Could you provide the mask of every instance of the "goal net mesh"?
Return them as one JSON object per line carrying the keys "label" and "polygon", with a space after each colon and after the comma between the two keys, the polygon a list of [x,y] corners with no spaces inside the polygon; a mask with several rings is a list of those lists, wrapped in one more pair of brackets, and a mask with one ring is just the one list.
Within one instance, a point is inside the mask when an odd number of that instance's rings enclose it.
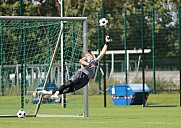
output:
{"label": "goal net mesh", "polygon": [[[49,68],[52,57],[59,35],[61,27],[61,21],[47,20],[6,20],[0,19],[0,85],[1,89],[0,94],[0,115],[4,115],[11,114],[15,115],[19,109],[25,110],[26,114],[33,114],[40,96],[36,92],[42,88],[42,87]],[[62,45],[59,45],[57,51],[55,59],[53,63],[47,83],[45,89],[48,90],[54,90],[58,88],[62,83],[67,81],[67,79],[73,75],[80,65],[78,63],[80,58],[83,51],[83,21],[62,21],[64,25],[61,40]],[[61,98],[57,100],[53,100],[46,94],[43,98],[39,113],[46,114],[74,115],[83,114],[84,110],[84,93],[83,89],[73,93],[67,94],[65,98],[59,97]],[[61,52],[63,52],[63,57],[61,53]]]}

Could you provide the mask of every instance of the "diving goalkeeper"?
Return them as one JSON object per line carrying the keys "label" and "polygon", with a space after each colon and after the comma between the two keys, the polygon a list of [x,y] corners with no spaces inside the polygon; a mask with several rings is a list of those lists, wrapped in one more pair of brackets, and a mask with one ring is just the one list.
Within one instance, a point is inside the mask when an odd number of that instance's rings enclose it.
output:
{"label": "diving goalkeeper", "polygon": [[51,97],[52,99],[56,99],[60,98],[58,96],[59,94],[63,94],[71,92],[75,92],[75,91],[80,89],[87,85],[89,81],[89,79],[93,77],[95,73],[98,63],[103,57],[107,50],[107,48],[109,44],[112,40],[108,35],[105,38],[106,43],[104,45],[100,53],[97,58],[94,58],[94,57],[91,53],[87,52],[83,53],[83,58],[79,60],[80,65],[81,63],[81,68],[64,84],[57,90],[55,91],[45,91],[47,90],[38,91],[38,94],[41,95],[52,95]]}

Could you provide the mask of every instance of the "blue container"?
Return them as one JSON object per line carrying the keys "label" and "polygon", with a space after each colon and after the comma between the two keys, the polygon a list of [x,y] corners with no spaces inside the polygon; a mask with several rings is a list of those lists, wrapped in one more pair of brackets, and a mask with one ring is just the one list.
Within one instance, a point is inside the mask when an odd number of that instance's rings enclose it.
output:
{"label": "blue container", "polygon": [[[115,85],[110,85],[110,94],[113,102],[115,106],[119,106],[134,105],[141,105],[143,102],[143,88],[142,84],[113,84]],[[145,100],[147,100],[149,95],[150,90],[151,91],[147,85],[145,83]]]}

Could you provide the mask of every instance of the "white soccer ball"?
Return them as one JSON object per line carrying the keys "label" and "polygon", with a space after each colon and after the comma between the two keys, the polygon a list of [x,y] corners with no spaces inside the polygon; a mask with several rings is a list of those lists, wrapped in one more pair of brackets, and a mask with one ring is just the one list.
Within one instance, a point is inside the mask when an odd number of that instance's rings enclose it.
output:
{"label": "white soccer ball", "polygon": [[101,18],[99,21],[99,26],[104,28],[107,27],[109,22],[108,21],[106,18]]}
{"label": "white soccer ball", "polygon": [[25,111],[24,110],[20,110],[17,112],[17,116],[20,118],[24,118],[26,115]]}

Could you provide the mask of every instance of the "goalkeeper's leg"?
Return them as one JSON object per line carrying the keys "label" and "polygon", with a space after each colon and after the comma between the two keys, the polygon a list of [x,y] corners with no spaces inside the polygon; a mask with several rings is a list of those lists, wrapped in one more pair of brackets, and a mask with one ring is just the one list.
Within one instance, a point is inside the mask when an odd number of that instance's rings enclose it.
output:
{"label": "goalkeeper's leg", "polygon": [[64,84],[56,91],[53,91],[52,93],[57,95],[60,94],[64,94],[68,92],[68,90],[70,90],[72,88],[73,84],[78,83],[80,81],[81,77],[81,72],[76,72],[75,75],[74,75]]}
{"label": "goalkeeper's leg", "polygon": [[61,86],[58,90],[54,91],[55,90],[45,91],[47,90],[38,91],[38,94],[41,95],[57,95],[57,98],[59,94],[63,94],[67,91],[65,90],[69,90],[73,84],[74,83],[70,80],[69,79],[66,83]]}
{"label": "goalkeeper's leg", "polygon": [[78,72],[73,76],[72,76],[70,80],[69,80],[58,89],[59,90],[53,91],[45,91],[47,90],[40,91],[37,93],[44,95],[49,94],[47,95],[52,95],[51,97],[52,99],[56,99],[60,97],[58,97],[59,94],[63,94],[76,91],[77,90],[78,90],[86,85],[87,85],[87,84],[89,80],[88,76],[84,73],[82,72]]}
{"label": "goalkeeper's leg", "polygon": [[58,94],[63,94],[67,91],[66,90],[70,89],[73,84],[74,83],[70,80],[69,79],[66,83],[61,86],[60,87],[57,91],[52,91],[52,94],[56,94],[54,93],[58,92]]}
{"label": "goalkeeper's leg", "polygon": [[70,80],[69,80],[64,84],[56,91],[51,92],[54,94],[50,97],[53,98],[58,98],[59,93],[60,94],[63,94],[72,92],[76,92],[75,91],[80,89],[84,87],[88,83],[89,79],[87,75],[81,72],[76,73]]}
{"label": "goalkeeper's leg", "polygon": [[64,94],[72,91],[73,90],[73,86],[74,84],[79,82],[81,77],[80,77],[82,73],[80,72],[76,72],[75,75],[74,75],[64,84],[56,91],[53,91],[52,94],[54,94],[50,97],[53,99],[57,99],[59,94]]}

